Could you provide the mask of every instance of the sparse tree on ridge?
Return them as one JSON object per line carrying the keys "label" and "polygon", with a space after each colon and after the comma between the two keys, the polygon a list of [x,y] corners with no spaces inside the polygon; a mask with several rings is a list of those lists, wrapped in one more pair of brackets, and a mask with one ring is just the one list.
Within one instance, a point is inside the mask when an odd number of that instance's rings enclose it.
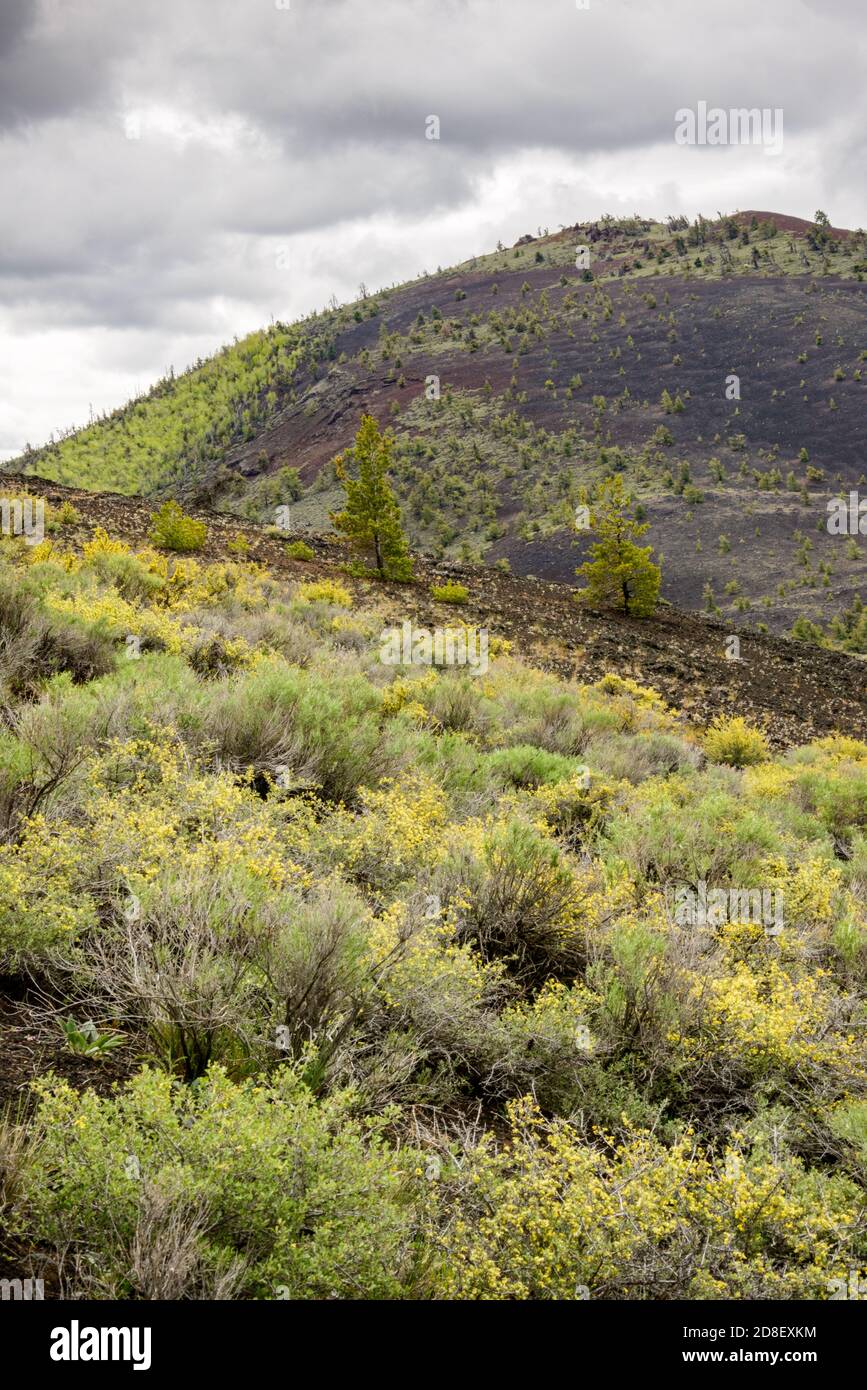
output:
{"label": "sparse tree on ridge", "polygon": [[591,527],[597,538],[591,548],[591,558],[575,571],[588,582],[578,595],[581,600],[619,606],[627,615],[641,617],[651,616],[657,604],[661,580],[661,569],[651,560],[652,546],[640,547],[634,542],[647,531],[649,523],[639,523],[628,514],[630,500],[624,491],[621,478],[616,474],[602,482],[598,498],[591,508]]}
{"label": "sparse tree on ridge", "polygon": [[[335,458],[335,470],[346,491],[345,510],[331,515],[332,524],[358,548],[373,552],[377,571],[382,579],[405,581],[412,578],[412,564],[408,543],[402,528],[399,506],[387,478],[394,441],[390,433],[381,431],[376,420],[371,415],[363,415],[353,448]],[[345,469],[350,455],[358,466],[358,479],[350,478]]]}

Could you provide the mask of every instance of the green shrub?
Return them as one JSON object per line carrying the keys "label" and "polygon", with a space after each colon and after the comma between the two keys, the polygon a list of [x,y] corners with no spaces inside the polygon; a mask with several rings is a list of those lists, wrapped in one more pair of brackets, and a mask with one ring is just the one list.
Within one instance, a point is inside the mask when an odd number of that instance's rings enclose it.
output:
{"label": "green shrub", "polygon": [[448,581],[441,585],[432,585],[430,590],[431,596],[436,602],[458,605],[467,604],[469,597],[469,592],[464,585],[452,581]]}
{"label": "green shrub", "polygon": [[157,548],[178,552],[190,552],[202,550],[207,534],[206,524],[185,515],[177,502],[168,500],[158,512],[153,514],[151,518],[152,525],[148,540]]}
{"label": "green shrub", "polygon": [[302,541],[298,540],[287,543],[285,547],[285,552],[288,558],[298,561],[308,562],[315,559],[315,553],[311,547]]}
{"label": "green shrub", "polygon": [[712,785],[704,775],[691,785],[684,777],[673,777],[667,782],[645,782],[626,797],[621,797],[604,835],[603,850],[614,871],[624,864],[631,879],[638,883],[663,884],[704,880],[710,884],[736,883],[743,886],[762,882],[760,865],[766,856],[782,852],[781,835],[771,819],[738,795],[737,774],[727,769],[717,769],[713,779],[723,785]]}
{"label": "green shrub", "polygon": [[484,698],[478,679],[451,671],[441,675],[429,693],[425,692],[424,702],[432,716],[443,729],[458,732],[484,733],[490,722],[490,715],[485,706]]}
{"label": "green shrub", "polygon": [[153,572],[135,555],[128,553],[111,553],[107,551],[98,551],[88,556],[87,569],[106,584],[112,586],[127,600],[134,603],[147,603],[165,589],[165,581],[161,576]]}
{"label": "green shrub", "polygon": [[145,1069],[112,1097],[77,1092],[61,1081],[43,1082],[36,1125],[39,1138],[25,1182],[33,1235],[54,1253],[66,1297],[108,1298],[393,1299],[419,1291],[418,1230],[408,1187],[417,1159],[410,1149],[395,1153],[384,1141],[389,1118],[355,1118],[350,1094],[337,1093],[318,1103],[301,1080],[301,1067],[282,1066],[271,1079],[236,1085],[217,1067],[194,1087],[179,1085],[164,1074]]}
{"label": "green shrub", "polygon": [[76,683],[93,680],[112,669],[114,662],[112,642],[105,632],[72,619],[66,620],[45,614],[33,596],[22,589],[20,583],[1,577],[0,582],[0,682],[15,695],[34,695],[45,680],[61,672],[68,672]]}
{"label": "green shrub", "polygon": [[594,736],[587,743],[585,756],[595,769],[617,780],[627,780],[635,784],[653,777],[667,777],[674,773],[689,771],[697,766],[701,759],[700,748],[675,734],[660,731],[648,730],[638,736],[621,733],[611,733]]}
{"label": "green shrub", "polygon": [[736,767],[745,767],[765,761],[770,755],[766,738],[760,730],[750,727],[741,716],[730,717],[720,716],[711,725],[704,738],[704,747],[708,758],[714,762],[727,764]]}
{"label": "green shrub", "polygon": [[360,785],[371,785],[387,771],[377,717],[380,700],[375,688],[360,676],[349,675],[329,680],[270,661],[218,692],[206,712],[205,729],[221,764],[241,773],[248,769],[273,775],[282,766],[295,785],[313,787],[330,800],[352,799]]}
{"label": "green shrub", "polygon": [[540,985],[558,969],[576,965],[569,926],[575,888],[572,869],[552,841],[519,819],[495,827],[485,836],[480,855],[464,849],[447,860],[440,874],[444,901],[455,899],[461,902],[461,939],[475,942],[484,960],[505,960],[518,979]]}
{"label": "green shrub", "polygon": [[352,604],[352,597],[349,591],[343,586],[332,580],[321,580],[323,581],[304,583],[299,586],[297,592],[297,598],[306,603],[325,603],[337,606],[349,608]]}
{"label": "green shrub", "polygon": [[528,745],[520,744],[489,754],[488,763],[502,784],[518,787],[533,787],[567,780],[574,771],[576,765],[573,760],[565,756]]}
{"label": "green shrub", "polygon": [[804,774],[799,777],[798,785],[802,798],[809,808],[835,836],[851,836],[852,830],[867,828],[867,765],[842,761],[834,767]]}

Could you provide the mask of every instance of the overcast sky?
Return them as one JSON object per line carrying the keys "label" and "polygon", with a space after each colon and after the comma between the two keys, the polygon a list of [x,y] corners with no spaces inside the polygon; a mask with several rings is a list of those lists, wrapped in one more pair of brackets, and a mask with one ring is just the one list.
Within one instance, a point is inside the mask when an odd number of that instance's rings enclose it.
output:
{"label": "overcast sky", "polygon": [[[822,206],[836,225],[867,226],[867,0],[590,0],[586,11],[573,0],[0,0],[0,458],[128,399],[173,365],[178,370],[255,327],[355,296],[360,281],[376,288],[514,241],[519,235],[612,213],[692,214],[753,208],[810,216]],[[783,109],[785,144],[777,156],[753,146],[689,147],[675,143],[675,112],[704,100],[711,106]],[[439,116],[440,140],[426,139],[426,117]]]}

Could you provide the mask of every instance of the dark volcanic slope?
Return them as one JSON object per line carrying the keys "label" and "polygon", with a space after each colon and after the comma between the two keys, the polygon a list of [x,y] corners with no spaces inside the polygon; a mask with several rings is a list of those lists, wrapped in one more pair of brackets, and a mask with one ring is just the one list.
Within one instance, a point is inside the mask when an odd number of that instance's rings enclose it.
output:
{"label": "dark volcanic slope", "polygon": [[[444,551],[454,557],[463,543],[488,562],[505,557],[516,571],[569,581],[585,551],[555,508],[596,476],[599,449],[617,453],[646,509],[650,542],[665,555],[663,594],[681,607],[701,608],[709,583],[715,601],[737,621],[744,604],[775,630],[786,630],[801,613],[824,623],[859,597],[867,574],[863,543],[857,554],[826,532],[827,502],[835,492],[856,488],[867,470],[867,284],[854,278],[814,277],[817,257],[786,237],[778,240],[806,262],[801,276],[747,263],[728,275],[717,274],[725,247],[705,249],[700,271],[683,256],[647,277],[628,254],[593,260],[596,283],[579,283],[556,262],[512,271],[487,267],[405,287],[380,302],[377,317],[346,325],[335,335],[332,358],[260,436],[229,451],[228,466],[249,477],[291,463],[313,487],[336,452],[351,442],[362,411],[389,421],[408,445],[423,430],[434,451],[436,465],[465,488],[464,509],[455,510],[435,475],[434,525],[425,525],[424,462],[397,480],[415,543],[440,551],[435,522],[444,516],[454,534]],[[513,481],[505,476],[521,449],[516,431],[475,460],[467,447],[487,432],[477,416],[468,425],[448,411],[434,423],[424,384],[434,374],[458,402],[463,392],[532,426],[545,441]],[[336,497],[326,491],[308,498],[302,516],[320,530]],[[477,503],[482,483],[489,483],[496,505],[486,517]],[[683,411],[667,414],[660,401],[664,389],[683,402]],[[528,324],[494,334],[490,315]],[[578,439],[569,458],[558,459],[559,442],[572,432]],[[738,377],[740,399],[726,399],[730,375]],[[665,445],[649,445],[660,426],[669,432]],[[698,497],[684,490],[684,469]],[[801,558],[805,534],[812,553]]]}
{"label": "dark volcanic slope", "polygon": [[[116,474],[125,491],[137,466],[151,479],[163,429],[167,437],[163,490],[264,521],[289,500],[282,470],[297,468],[303,485],[296,523],[321,533],[340,498],[330,461],[351,441],[364,411],[390,423],[398,440],[394,478],[414,547],[449,560],[508,562],[514,571],[569,582],[589,543],[570,529],[581,491],[615,469],[622,472],[650,521],[649,541],[665,556],[663,594],[684,609],[715,605],[727,622],[758,621],[783,632],[801,615],[826,625],[859,599],[867,572],[863,537],[853,546],[826,531],[827,506],[834,493],[861,486],[867,430],[867,240],[863,233],[821,232],[802,220],[758,212],[689,227],[631,219],[576,226],[550,236],[522,237],[517,245],[310,318],[286,345],[255,344],[247,390],[203,436],[200,424],[173,430],[158,415],[182,390],[172,380],[120,422],[28,457],[33,472],[104,489]],[[576,248],[586,247],[588,269],[576,269]],[[154,427],[144,442],[135,433],[151,419]],[[427,398],[434,378],[441,399]]]}
{"label": "dark volcanic slope", "polygon": [[[641,446],[659,423],[665,422],[674,434],[676,452],[719,454],[713,436],[744,432],[753,454],[777,446],[782,460],[794,460],[805,446],[814,462],[855,481],[866,467],[867,397],[861,382],[853,381],[867,324],[867,284],[847,280],[816,286],[813,280],[771,276],[697,282],[672,279],[637,291],[633,281],[605,286],[613,312],[579,331],[567,315],[517,359],[494,344],[472,353],[452,340],[402,356],[400,386],[390,362],[348,363],[330,368],[253,440],[238,445],[227,455],[230,465],[255,474],[263,448],[274,466],[292,462],[307,483],[351,440],[364,410],[384,420],[422,394],[427,376],[438,373],[442,390],[480,390],[489,381],[495,396],[507,391],[512,375],[518,374],[521,416],[556,434],[577,424],[593,435],[593,395],[615,398],[627,387],[635,403],[605,422],[614,443]],[[419,312],[429,315],[436,306],[464,322],[491,309],[491,289],[497,284],[496,312],[523,305],[519,286],[499,274],[465,274],[437,286],[419,285],[394,293],[379,317],[337,334],[334,350],[351,358],[376,347],[383,322],[391,333],[408,334]],[[531,286],[534,297],[546,292],[553,310],[570,291],[581,308],[594,304],[594,289],[565,290],[548,269],[522,271],[514,279]],[[689,400],[684,414],[666,417],[658,399],[665,388]],[[733,404],[724,397],[728,373],[740,376],[741,400]],[[565,397],[565,389],[576,372],[584,379],[580,396]],[[458,309],[450,307],[448,293],[459,287],[467,296]],[[833,373],[841,361],[853,367],[844,380],[835,383]],[[643,301],[646,294],[660,297],[652,309]],[[797,364],[797,354],[806,349],[809,362]],[[635,347],[624,351],[625,337],[632,336]],[[828,409],[832,393],[838,410]]]}

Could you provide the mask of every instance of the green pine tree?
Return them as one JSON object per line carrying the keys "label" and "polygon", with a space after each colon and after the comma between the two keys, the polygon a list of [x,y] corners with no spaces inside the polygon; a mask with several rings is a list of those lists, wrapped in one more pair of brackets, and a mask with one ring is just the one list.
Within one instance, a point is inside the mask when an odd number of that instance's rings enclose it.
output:
{"label": "green pine tree", "polygon": [[[336,474],[345,487],[346,503],[344,511],[331,515],[332,524],[358,548],[373,552],[377,571],[382,579],[405,581],[412,578],[412,563],[407,540],[402,530],[399,506],[387,480],[394,440],[388,432],[382,432],[373,416],[363,415],[353,449],[335,460]],[[358,479],[350,479],[346,472],[346,459],[351,454],[358,466]]]}
{"label": "green pine tree", "polygon": [[578,595],[581,600],[619,605],[629,615],[643,617],[652,615],[657,603],[661,580],[661,569],[651,561],[652,546],[639,547],[634,542],[648,530],[648,523],[639,523],[626,513],[630,503],[618,474],[602,482],[597,501],[591,509],[591,526],[597,538],[591,549],[591,559],[577,569],[575,574],[586,579],[588,585]]}

